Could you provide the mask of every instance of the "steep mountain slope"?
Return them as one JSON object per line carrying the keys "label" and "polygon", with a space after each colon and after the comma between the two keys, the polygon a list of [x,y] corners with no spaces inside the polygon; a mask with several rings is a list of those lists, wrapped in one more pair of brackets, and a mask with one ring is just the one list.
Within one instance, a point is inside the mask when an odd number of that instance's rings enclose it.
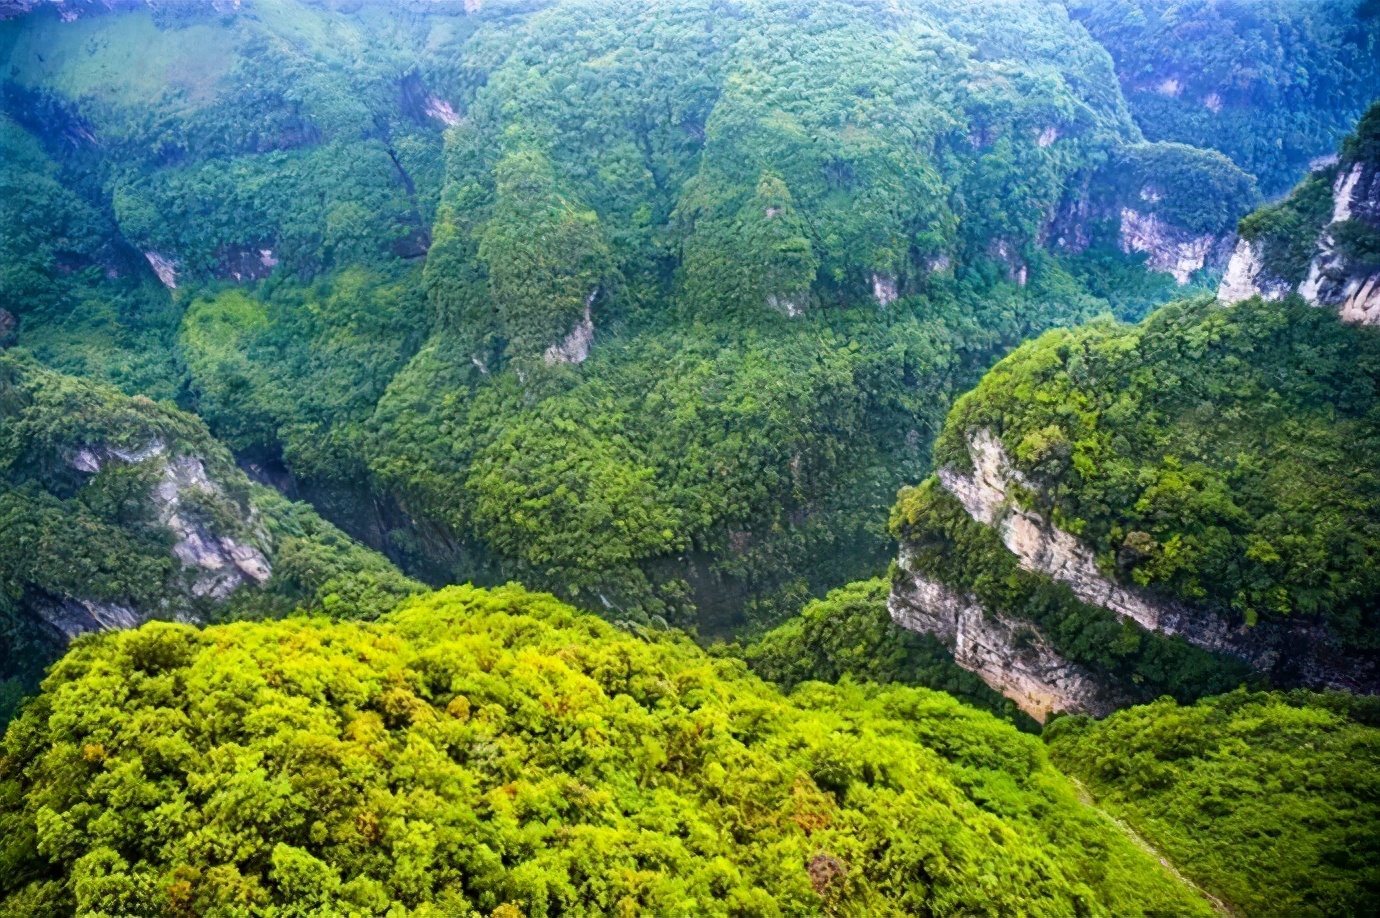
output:
{"label": "steep mountain slope", "polygon": [[1314,172],[1283,201],[1254,213],[1240,223],[1241,238],[1219,288],[1218,299],[1228,305],[1253,295],[1275,300],[1295,291],[1312,305],[1338,310],[1344,322],[1380,325],[1380,103],[1375,103],[1361,119],[1355,131],[1344,141],[1336,166]]}
{"label": "steep mountain slope", "polygon": [[289,503],[275,492],[251,483],[198,419],[172,408],[46,370],[32,361],[5,354],[0,357],[0,639],[0,681],[8,704],[16,691],[31,687],[66,642],[86,632],[133,627],[152,617],[192,622],[283,613],[299,605],[330,608],[336,615],[376,615],[421,586],[402,576],[386,559],[355,544],[304,504]]}
{"label": "steep mountain slope", "polygon": [[1083,780],[1101,805],[1127,820],[1187,875],[1246,914],[1369,915],[1380,894],[1380,859],[1376,829],[1380,822],[1380,736],[1375,699],[1357,699],[1343,694],[1257,693],[1237,691],[1184,708],[1167,699],[1119,713],[1098,723],[1080,716],[1057,720],[1045,733],[1053,761]]}
{"label": "steep mountain slope", "polygon": [[1261,189],[1270,197],[1286,192],[1313,161],[1327,156],[1373,98],[1380,83],[1380,6],[1371,0],[1186,0],[1067,0],[1070,11],[1111,54],[1131,113],[1148,140],[1186,143],[1220,151],[1259,180]]}
{"label": "steep mountain slope", "polygon": [[897,485],[925,474],[930,440],[948,404],[996,356],[1033,332],[1109,310],[1134,316],[1222,260],[1229,227],[1257,199],[1252,179],[1216,153],[1145,142],[1129,117],[1107,55],[1057,2],[749,3],[726,10],[712,3],[364,4],[338,9],[292,0],[261,0],[234,5],[43,5],[2,25],[5,179],[1,334],[52,366],[195,409],[247,467],[431,582],[520,578],[617,617],[725,630],[796,608],[803,596],[878,571],[888,550],[881,520]]}
{"label": "steep mountain slope", "polygon": [[1185,701],[1231,687],[1249,672],[1282,684],[1380,691],[1376,522],[1380,497],[1373,455],[1380,341],[1366,325],[1374,277],[1368,241],[1380,225],[1371,190],[1380,176],[1378,103],[1343,143],[1338,165],[1307,177],[1289,198],[1241,220],[1242,239],[1217,296],[1167,305],[1136,327],[1097,323],[1072,332],[1052,332],[1010,354],[956,405],[936,445],[937,476],[902,495],[891,520],[903,551],[891,608],[899,623],[946,639],[959,659],[1038,718],[1062,709],[1100,713],[1165,692]]}
{"label": "steep mountain slope", "polygon": [[1039,741],[934,692],[807,685],[787,700],[730,661],[712,661],[682,637],[638,638],[541,594],[454,588],[411,601],[376,623],[332,623],[319,618],[195,628],[157,623],[83,643],[61,662],[6,737],[0,762],[0,907],[6,914],[301,911],[543,915],[568,912],[906,914],[1210,914],[1205,903],[1088,806],[1048,763]]}

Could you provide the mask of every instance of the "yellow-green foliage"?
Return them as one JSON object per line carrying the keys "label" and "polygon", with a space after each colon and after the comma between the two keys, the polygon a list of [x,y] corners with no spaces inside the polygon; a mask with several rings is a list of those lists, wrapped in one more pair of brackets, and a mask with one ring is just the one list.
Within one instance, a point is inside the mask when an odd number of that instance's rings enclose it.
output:
{"label": "yellow-green foliage", "polygon": [[1124,817],[1190,877],[1250,915],[1332,916],[1373,914],[1380,897],[1380,730],[1376,729],[1376,698],[1357,699],[1345,694],[1253,693],[1241,690],[1182,708],[1169,699],[1117,713],[1100,724],[1081,717],[1059,720],[1045,730],[1053,759],[1062,767],[1085,780],[1104,805]]}
{"label": "yellow-green foliage", "polygon": [[297,619],[205,629],[161,623],[78,643],[7,733],[0,768],[0,915],[65,910],[114,914],[380,914],[399,905],[427,914],[554,913],[1115,914],[1206,913],[1206,906],[1100,816],[1080,803],[1034,739],[936,692],[806,684],[787,700],[730,660],[712,660],[683,638],[640,639],[538,593],[460,587],[418,598],[376,623]]}

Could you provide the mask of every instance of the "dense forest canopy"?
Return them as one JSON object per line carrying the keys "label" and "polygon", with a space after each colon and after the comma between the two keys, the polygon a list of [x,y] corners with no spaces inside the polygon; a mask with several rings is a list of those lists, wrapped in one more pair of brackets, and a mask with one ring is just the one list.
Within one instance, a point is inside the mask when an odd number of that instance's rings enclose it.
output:
{"label": "dense forest canopy", "polygon": [[1246,914],[1334,915],[1364,913],[1380,898],[1380,852],[1376,848],[1377,783],[1380,779],[1380,735],[1375,698],[1359,699],[1343,694],[1233,692],[1185,708],[1167,700],[1121,712],[1099,723],[1076,717],[1057,721],[1046,734],[1053,760],[1084,781],[1105,807],[1129,820],[1191,877],[1220,894]]}
{"label": "dense forest canopy", "polygon": [[1107,53],[1059,3],[610,3],[428,5],[364,3],[340,12],[313,3],[261,0],[237,6],[39,9],[0,26],[5,56],[6,224],[14,243],[2,287],[22,345],[53,367],[194,409],[241,459],[274,473],[345,529],[431,582],[518,577],[591,607],[717,631],[777,619],[804,595],[880,569],[888,549],[882,520],[895,488],[924,474],[931,439],[949,402],[998,354],[1033,332],[1110,311],[1134,318],[1173,290],[1114,249],[1119,209],[1134,205],[1188,232],[1227,232],[1257,199],[1253,179],[1217,153],[1145,142],[1128,109]]}
{"label": "dense forest canopy", "polygon": [[1327,152],[1374,98],[1380,78],[1380,4],[1367,0],[1069,0],[1069,10],[1110,52],[1135,121],[1150,141],[1175,141],[1219,150],[1256,178],[1267,195],[1279,196],[1291,188],[1311,161]]}
{"label": "dense forest canopy", "polygon": [[[1033,914],[1370,914],[1376,901],[1378,720],[1369,699],[1279,687],[1380,684],[1377,337],[1346,311],[1380,285],[1380,103],[1380,7],[1372,0],[232,0],[0,0],[0,775],[0,917],[42,914]],[[973,474],[976,439],[996,445],[1005,489],[986,515],[952,481]],[[1211,639],[1127,615],[1112,593],[1212,620]],[[1085,581],[1017,544],[997,516],[1016,513]],[[1296,635],[1319,653],[1300,664],[1289,646],[1237,652],[1260,635]],[[1052,660],[1049,705],[1011,687]],[[904,605],[918,583],[940,625],[926,631]],[[1213,300],[1224,273],[1245,293]]]}
{"label": "dense forest canopy", "polygon": [[1078,798],[1072,786],[1050,766],[1040,742],[936,692],[811,683],[785,698],[729,660],[713,661],[683,638],[638,639],[540,594],[455,588],[409,603],[375,624],[333,623],[320,618],[197,629],[160,623],[77,646],[54,670],[42,694],[9,729],[0,759],[0,889],[6,915],[60,911],[146,914],[171,910],[312,913],[409,909],[427,914],[686,913],[1026,913],[1209,914],[1207,904]]}
{"label": "dense forest canopy", "polygon": [[1283,307],[1257,300],[1226,310],[1203,300],[1164,308],[1139,327],[1096,325],[1074,332],[1052,332],[1004,359],[973,393],[961,399],[937,449],[942,461],[969,462],[966,436],[978,429],[994,430],[1060,524],[1085,539],[1137,584],[1158,585],[1186,599],[1206,602],[1254,622],[1259,616],[1324,615],[1350,641],[1372,647],[1376,639],[1377,545],[1373,544],[1377,473],[1369,464],[1377,414],[1374,403],[1380,342],[1368,329],[1358,333],[1328,313],[1296,302]]}

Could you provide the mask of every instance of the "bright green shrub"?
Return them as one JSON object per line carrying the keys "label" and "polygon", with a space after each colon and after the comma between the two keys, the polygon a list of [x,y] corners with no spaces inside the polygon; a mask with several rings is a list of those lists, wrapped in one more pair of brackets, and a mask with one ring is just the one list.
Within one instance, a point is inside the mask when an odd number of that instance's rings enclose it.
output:
{"label": "bright green shrub", "polygon": [[491,592],[459,587],[420,598],[377,623],[335,623],[313,618],[197,629],[162,623],[82,642],[63,660],[6,735],[0,765],[0,893],[9,914],[47,907],[84,912],[380,913],[400,906],[430,914],[490,914],[506,905],[530,916],[572,912],[918,914],[1207,914],[1208,907],[1078,797],[1046,761],[1040,742],[934,692],[808,684],[787,700],[728,660],[712,660],[682,638],[638,639],[544,596],[509,587]]}

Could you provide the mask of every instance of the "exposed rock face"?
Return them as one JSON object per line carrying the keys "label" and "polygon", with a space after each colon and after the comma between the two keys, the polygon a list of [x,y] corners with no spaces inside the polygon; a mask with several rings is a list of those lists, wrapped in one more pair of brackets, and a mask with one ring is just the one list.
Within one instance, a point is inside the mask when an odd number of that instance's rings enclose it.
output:
{"label": "exposed rock face", "polygon": [[[224,499],[223,489],[207,475],[203,461],[193,456],[169,456],[165,444],[157,439],[137,450],[124,450],[102,445],[83,448],[70,458],[71,467],[81,472],[94,475],[111,462],[138,464],[153,462],[159,463],[159,479],[149,495],[161,523],[171,531],[175,540],[171,550],[189,575],[191,597],[223,600],[245,584],[261,585],[271,577],[272,567],[261,549],[229,535],[214,532],[194,509],[203,499]],[[40,608],[40,614],[69,639],[86,631],[134,627],[148,618],[130,607],[98,603],[84,598],[62,597]],[[246,520],[246,529],[254,530],[255,520]],[[267,541],[262,532],[256,533],[258,541]]]}
{"label": "exposed rock face", "polygon": [[804,303],[798,298],[794,296],[777,294],[768,294],[766,298],[766,304],[769,308],[782,313],[789,318],[796,318],[804,315],[805,311]]}
{"label": "exposed rock face", "polygon": [[170,259],[158,253],[149,251],[144,253],[145,257],[161,282],[169,289],[177,289],[177,263]]}
{"label": "exposed rock face", "polygon": [[1217,300],[1224,305],[1230,305],[1258,295],[1269,302],[1283,299],[1291,290],[1291,286],[1286,282],[1270,276],[1262,260],[1258,245],[1246,239],[1239,239],[1218,289]]}
{"label": "exposed rock face", "polygon": [[[1067,585],[1080,601],[1099,606],[1152,632],[1175,636],[1206,650],[1240,658],[1256,670],[1269,673],[1279,684],[1380,692],[1380,677],[1372,660],[1343,652],[1335,636],[1320,624],[1304,620],[1245,628],[1206,611],[1120,584],[1100,571],[1092,551],[1075,537],[1055,527],[1036,512],[1016,506],[1009,493],[1011,484],[1032,487],[1007,458],[999,438],[981,429],[968,440],[972,472],[946,467],[936,472],[940,484],[955,496],[974,520],[997,529],[1022,568]],[[903,544],[899,563],[906,574],[895,583],[889,606],[894,620],[904,627],[936,635],[954,649],[955,660],[1040,720],[1053,711],[1104,713],[1125,701],[1115,689],[1100,683],[1096,676],[1062,659],[1031,625],[996,615],[911,568],[909,553]]]}
{"label": "exposed rock face", "polygon": [[879,273],[873,273],[871,278],[873,295],[878,305],[884,308],[894,302],[898,297],[898,285],[897,278],[893,276]]}
{"label": "exposed rock face", "polygon": [[[1338,249],[1335,237],[1330,230],[1324,232],[1319,240],[1317,253],[1310,265],[1308,276],[1299,287],[1299,294],[1312,305],[1336,308],[1344,321],[1371,325],[1380,324],[1380,271],[1351,264],[1345,254]],[[1355,219],[1372,227],[1380,227],[1380,170],[1357,163],[1339,172],[1333,190],[1332,224]]]}
{"label": "exposed rock face", "polygon": [[1182,91],[1182,82],[1176,77],[1171,77],[1163,80],[1154,86],[1154,91],[1159,94],[1171,97],[1177,97]]}
{"label": "exposed rock face", "polygon": [[154,490],[154,499],[160,510],[160,517],[177,538],[172,551],[187,568],[198,569],[191,590],[194,596],[224,599],[245,583],[263,584],[271,575],[271,567],[262,552],[253,546],[240,544],[228,535],[217,536],[184,508],[188,497],[197,493],[218,495],[220,489],[207,476],[202,461],[194,457],[180,456],[165,463],[162,480]]}
{"label": "exposed rock face", "polygon": [[460,123],[461,117],[448,102],[434,95],[429,95],[425,102],[425,112],[427,116],[436,120],[447,126],[454,126]]}
{"label": "exposed rock face", "polygon": [[957,664],[979,675],[986,683],[1014,701],[1021,710],[1042,723],[1054,712],[1087,713],[1104,716],[1117,708],[1115,696],[1090,673],[1058,656],[1031,626],[986,612],[970,597],[963,597],[922,574],[909,569],[904,551],[900,562],[905,573],[895,584],[887,604],[892,619],[904,628],[934,635],[952,649]]}
{"label": "exposed rock face", "polygon": [[1130,208],[1121,208],[1119,246],[1124,253],[1144,253],[1148,255],[1147,267],[1155,271],[1172,274],[1180,285],[1186,285],[1194,273],[1206,267],[1211,267],[1224,262],[1231,242],[1210,234],[1196,236],[1166,222],[1154,214],[1145,214]]}
{"label": "exposed rock face", "polygon": [[1008,499],[1007,482],[1027,484],[1006,457],[1000,441],[985,429],[972,436],[969,446],[975,472],[967,474],[947,466],[938,472],[939,482],[959,500],[971,517],[1000,531],[1005,545],[1017,557],[1022,567],[1068,585],[1080,601],[1106,608],[1148,630],[1172,635],[1179,634],[1192,644],[1214,651],[1252,655],[1252,663],[1264,669],[1274,664],[1274,655],[1265,648],[1246,648],[1226,622],[1214,616],[1161,600],[1152,600],[1104,575],[1098,568],[1093,553],[1075,537],[1048,523],[1036,512],[1016,506]]}
{"label": "exposed rock face", "polygon": [[1180,635],[1191,644],[1210,651],[1237,655],[1259,669],[1272,669],[1280,654],[1264,637],[1264,631],[1237,629],[1220,617],[1121,584],[1100,572],[1093,552],[1072,535],[1053,526],[1038,513],[1014,505],[1007,496],[1008,481],[1030,486],[1007,459],[1000,441],[987,430],[979,430],[970,440],[970,453],[975,471],[970,475],[948,467],[937,473],[942,485],[957,497],[973,518],[999,529],[1006,547],[1017,557],[1022,567],[1068,585],[1076,597],[1087,604],[1101,606],[1150,630],[1169,635]]}
{"label": "exposed rock face", "polygon": [[271,246],[234,246],[225,248],[218,253],[216,275],[221,278],[239,281],[253,281],[268,277],[279,263]]}
{"label": "exposed rock face", "polygon": [[[1356,163],[1339,171],[1333,186],[1333,211],[1327,228],[1321,234],[1306,278],[1298,287],[1298,294],[1312,305],[1336,309],[1343,321],[1360,324],[1380,325],[1380,271],[1368,266],[1353,264],[1338,247],[1333,228],[1342,221],[1355,220],[1380,229],[1380,169]],[[1229,305],[1257,295],[1267,300],[1279,300],[1293,291],[1291,284],[1271,275],[1258,247],[1247,240],[1239,240],[1216,295],[1220,303]],[[1337,156],[1317,158],[1312,165],[1316,169],[1324,169],[1336,164]]]}
{"label": "exposed rock face", "polygon": [[[597,290],[587,298],[582,317],[562,341],[548,347],[543,356],[544,361],[548,366],[563,363],[570,364],[580,364],[586,360],[593,341],[595,329],[592,319],[592,304],[597,294]],[[481,372],[487,372],[481,364]]]}
{"label": "exposed rock face", "polygon": [[1006,271],[1008,280],[1020,286],[1025,286],[1028,281],[1028,267],[1021,256],[1016,252],[1015,248],[1002,239],[995,239],[989,245],[988,249],[989,255],[1006,266]]}
{"label": "exposed rock face", "polygon": [[137,627],[144,619],[132,608],[116,604],[94,602],[89,600],[61,597],[50,601],[34,603],[34,608],[40,618],[63,635],[69,641],[84,633],[96,631],[127,629]]}

